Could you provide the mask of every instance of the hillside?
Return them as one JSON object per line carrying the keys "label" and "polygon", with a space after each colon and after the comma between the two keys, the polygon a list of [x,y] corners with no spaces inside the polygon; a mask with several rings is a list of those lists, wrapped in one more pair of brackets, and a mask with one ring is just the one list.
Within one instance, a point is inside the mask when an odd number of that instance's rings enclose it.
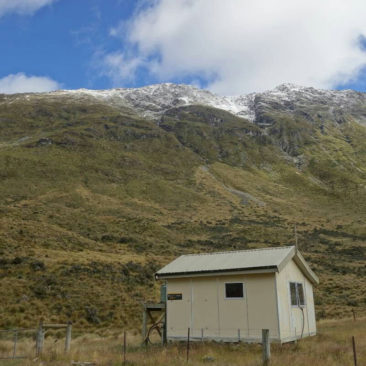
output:
{"label": "hillside", "polygon": [[0,95],[0,287],[2,294],[0,328],[15,326],[34,326],[40,316],[55,322],[71,318],[78,328],[121,326],[138,327],[141,315],[139,303],[157,296],[159,286],[153,279],[154,271],[181,253],[240,249],[293,244],[296,224],[300,249],[320,278],[315,297],[318,318],[349,316],[352,307],[359,313],[366,313],[365,291],[366,259],[366,95],[352,91],[332,92],[284,85],[271,92],[233,98],[222,98],[187,86],[163,85],[145,88],[105,91],[66,91],[43,94]]}

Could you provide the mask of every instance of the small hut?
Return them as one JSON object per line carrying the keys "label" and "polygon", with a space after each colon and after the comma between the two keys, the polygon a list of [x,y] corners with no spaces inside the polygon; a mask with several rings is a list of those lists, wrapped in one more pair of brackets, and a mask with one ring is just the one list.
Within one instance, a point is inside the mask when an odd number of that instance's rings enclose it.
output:
{"label": "small hut", "polygon": [[262,329],[269,329],[270,340],[284,343],[316,334],[316,325],[313,294],[313,285],[318,284],[319,280],[296,247],[282,247],[203,254],[182,255],[161,269],[155,275],[157,279],[166,281],[166,330],[167,340],[186,340],[188,327],[192,340],[203,340],[261,342]]}

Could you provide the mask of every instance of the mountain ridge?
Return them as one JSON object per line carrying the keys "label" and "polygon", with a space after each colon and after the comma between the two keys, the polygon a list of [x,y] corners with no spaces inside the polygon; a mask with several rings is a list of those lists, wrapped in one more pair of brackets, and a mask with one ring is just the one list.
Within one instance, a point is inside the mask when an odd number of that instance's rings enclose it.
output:
{"label": "mountain ridge", "polygon": [[[177,256],[183,254],[293,245],[296,224],[301,252],[320,278],[320,284],[315,290],[317,318],[350,316],[352,307],[360,314],[366,314],[365,290],[366,232],[366,130],[363,124],[366,105],[364,95],[342,92],[353,103],[340,104],[338,92],[331,103],[313,91],[293,91],[291,98],[287,98],[288,87],[284,86],[274,92],[254,97],[255,118],[252,122],[232,113],[208,105],[187,104],[189,98],[179,102],[182,86],[173,94],[170,85],[140,99],[139,92],[123,99],[120,92],[109,101],[82,93],[63,93],[0,95],[0,288],[6,296],[0,304],[0,327],[32,327],[39,316],[56,323],[72,319],[78,329],[117,327],[139,327],[140,318],[138,308],[142,302],[158,298],[159,286],[153,280],[153,272]],[[211,94],[204,92],[204,97],[212,102]]]}
{"label": "mountain ridge", "polygon": [[[100,90],[85,89],[67,90],[61,90],[45,93],[32,93],[16,94],[20,98],[24,97],[71,96],[76,97],[89,96],[113,106],[127,107],[136,110],[143,117],[153,118],[157,119],[170,108],[198,104],[225,110],[235,115],[256,122],[258,110],[273,103],[278,108],[290,110],[304,104],[325,105],[340,110],[349,111],[349,109],[366,102],[366,93],[358,92],[350,89],[344,90],[327,90],[301,86],[289,83],[281,84],[273,89],[262,92],[246,94],[235,96],[220,96],[204,89],[200,89],[192,85],[168,83],[161,83],[135,88],[119,88]],[[366,124],[366,113],[362,118],[361,123]]]}

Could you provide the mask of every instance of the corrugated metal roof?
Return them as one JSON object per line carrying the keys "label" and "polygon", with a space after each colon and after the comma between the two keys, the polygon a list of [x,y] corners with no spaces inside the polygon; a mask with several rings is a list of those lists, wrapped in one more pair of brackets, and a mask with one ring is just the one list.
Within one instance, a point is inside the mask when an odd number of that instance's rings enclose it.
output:
{"label": "corrugated metal roof", "polygon": [[156,274],[157,278],[171,275],[203,273],[208,272],[223,272],[230,271],[263,269],[268,268],[278,268],[283,261],[289,256],[293,256],[295,252],[295,246],[283,247],[257,249],[251,250],[233,251],[214,253],[200,254],[184,255],[179,257],[161,269]]}

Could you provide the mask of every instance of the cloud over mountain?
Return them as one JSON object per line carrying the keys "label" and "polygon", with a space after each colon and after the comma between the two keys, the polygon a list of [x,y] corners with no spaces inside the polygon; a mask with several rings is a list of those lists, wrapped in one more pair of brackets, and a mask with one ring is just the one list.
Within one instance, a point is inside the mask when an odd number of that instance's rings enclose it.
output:
{"label": "cloud over mountain", "polygon": [[366,53],[362,46],[366,35],[366,23],[363,18],[366,11],[366,2],[358,0],[343,1],[339,0],[309,1],[289,0],[272,1],[268,0],[176,0],[157,0],[148,2],[126,23],[122,23],[111,29],[110,36],[121,38],[123,47],[105,55],[104,74],[122,83],[133,74],[143,71],[158,81],[183,78],[198,79],[210,89],[221,94],[235,94],[269,89],[283,82],[289,82],[323,88],[330,88],[350,81],[355,78],[366,64]]}
{"label": "cloud over mountain", "polygon": [[0,79],[0,93],[9,94],[28,92],[45,92],[54,90],[59,89],[60,86],[59,83],[47,77],[41,76],[28,76],[23,73],[17,73],[8,75]]}

